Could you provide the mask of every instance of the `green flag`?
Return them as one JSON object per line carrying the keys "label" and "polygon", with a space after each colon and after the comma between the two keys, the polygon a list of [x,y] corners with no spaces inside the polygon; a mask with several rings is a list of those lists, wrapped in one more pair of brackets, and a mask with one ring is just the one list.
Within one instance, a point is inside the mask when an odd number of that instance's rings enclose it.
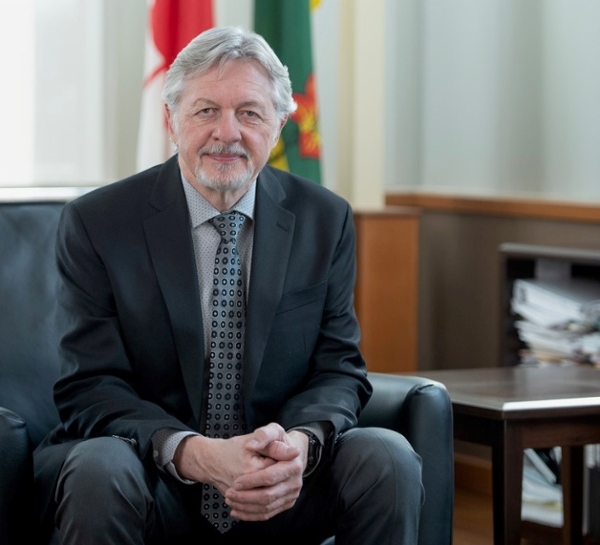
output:
{"label": "green flag", "polygon": [[299,106],[282,131],[282,136],[271,155],[270,164],[317,182],[321,184],[320,167],[320,140],[315,78],[313,70],[311,36],[310,8],[318,2],[307,0],[255,0],[254,25],[255,31],[263,36],[289,71],[294,99]]}

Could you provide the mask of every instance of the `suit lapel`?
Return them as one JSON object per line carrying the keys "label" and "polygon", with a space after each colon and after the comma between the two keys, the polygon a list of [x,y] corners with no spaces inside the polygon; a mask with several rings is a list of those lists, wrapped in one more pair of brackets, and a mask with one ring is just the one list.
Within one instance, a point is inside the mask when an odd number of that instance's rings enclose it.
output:
{"label": "suit lapel", "polygon": [[252,261],[252,266],[247,313],[245,344],[244,386],[246,405],[246,414],[252,421],[249,403],[265,349],[274,316],[282,294],[294,232],[295,216],[279,204],[285,197],[283,189],[273,173],[268,169],[263,169],[257,180],[254,239]]}
{"label": "suit lapel", "polygon": [[160,173],[150,198],[150,203],[158,212],[144,221],[144,228],[150,254],[171,321],[173,333],[186,390],[195,419],[199,424],[201,415],[204,353],[204,348],[201,307],[189,218],[185,196],[182,186],[176,156],[167,162]]}

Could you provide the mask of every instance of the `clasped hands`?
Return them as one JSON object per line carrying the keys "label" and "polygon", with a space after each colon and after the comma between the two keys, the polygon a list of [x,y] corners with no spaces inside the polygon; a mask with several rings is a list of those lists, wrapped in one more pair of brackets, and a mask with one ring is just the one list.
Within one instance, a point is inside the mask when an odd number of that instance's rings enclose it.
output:
{"label": "clasped hands", "polygon": [[231,517],[245,521],[264,521],[292,507],[299,495],[302,487],[302,476],[307,463],[308,437],[303,432],[293,430],[288,433],[279,424],[271,423],[248,434],[227,439],[216,439],[195,435],[186,437],[177,448],[173,461],[180,477],[213,485],[221,492],[231,509]]}

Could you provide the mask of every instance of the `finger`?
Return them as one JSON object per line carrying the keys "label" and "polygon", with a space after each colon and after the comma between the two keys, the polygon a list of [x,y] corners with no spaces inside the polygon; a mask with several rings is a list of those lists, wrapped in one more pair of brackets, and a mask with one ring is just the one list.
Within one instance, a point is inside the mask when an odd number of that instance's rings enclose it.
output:
{"label": "finger", "polygon": [[257,429],[251,434],[250,439],[247,443],[248,448],[258,451],[266,448],[272,441],[282,441],[285,436],[285,431],[282,427],[275,423],[271,423],[267,425]]}
{"label": "finger", "polygon": [[267,490],[246,492],[237,494],[228,494],[226,498],[227,504],[231,507],[233,516],[236,515],[244,520],[259,520],[264,516],[270,517],[277,513],[290,508],[294,505],[299,495],[301,486],[300,485],[292,487],[283,485]]}
{"label": "finger", "polygon": [[276,460],[285,461],[289,461],[300,455],[300,449],[294,446],[285,443],[280,441],[273,441],[267,448],[267,455],[271,458]]}
{"label": "finger", "polygon": [[240,491],[271,487],[283,482],[293,479],[301,478],[302,470],[302,462],[298,457],[290,461],[281,461],[267,468],[240,476],[233,483],[233,490]]}
{"label": "finger", "polygon": [[266,506],[279,500],[286,497],[297,497],[302,486],[302,479],[293,479],[270,487],[258,488],[254,488],[250,490],[237,490],[233,488],[228,489],[224,495],[227,502],[232,506],[251,505],[259,505]]}
{"label": "finger", "polygon": [[277,461],[269,457],[263,455],[259,453],[252,456],[247,465],[244,469],[244,473],[247,474],[262,470],[267,468],[277,463]]}
{"label": "finger", "polygon": [[260,451],[262,455],[277,461],[290,461],[299,456],[301,451],[298,448],[280,441],[273,441]]}
{"label": "finger", "polygon": [[266,506],[274,504],[284,498],[291,499],[295,499],[299,496],[303,483],[301,476],[299,476],[270,487],[258,488],[254,488],[247,490],[239,490],[232,488],[228,489],[224,495],[228,504],[243,511],[245,505],[247,509],[253,510],[253,506]]}

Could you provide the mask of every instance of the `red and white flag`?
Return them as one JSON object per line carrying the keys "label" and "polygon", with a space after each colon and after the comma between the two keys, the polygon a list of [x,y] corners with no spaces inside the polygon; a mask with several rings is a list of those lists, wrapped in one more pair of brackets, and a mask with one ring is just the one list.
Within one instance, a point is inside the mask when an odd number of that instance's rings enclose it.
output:
{"label": "red and white flag", "polygon": [[173,149],[169,139],[163,103],[161,97],[166,72],[178,53],[197,35],[213,26],[213,0],[148,0],[148,25],[146,37],[144,68],[144,80],[139,128],[137,154],[137,167],[139,171],[163,162],[172,155]]}

